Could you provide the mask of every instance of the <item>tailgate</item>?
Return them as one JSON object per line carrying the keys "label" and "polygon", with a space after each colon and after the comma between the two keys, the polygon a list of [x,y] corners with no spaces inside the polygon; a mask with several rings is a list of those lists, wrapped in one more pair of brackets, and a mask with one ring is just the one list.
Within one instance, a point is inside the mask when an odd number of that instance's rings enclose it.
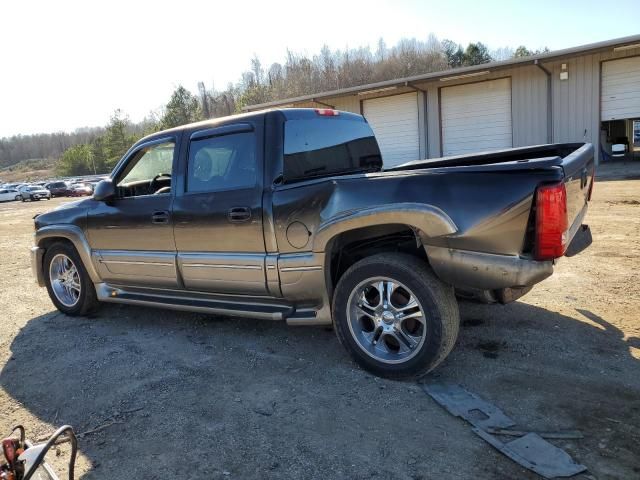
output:
{"label": "tailgate", "polygon": [[586,144],[562,159],[562,166],[564,173],[564,179],[567,197],[567,213],[569,225],[569,236],[566,243],[569,244],[582,224],[586,212],[595,171],[594,150],[592,144]]}

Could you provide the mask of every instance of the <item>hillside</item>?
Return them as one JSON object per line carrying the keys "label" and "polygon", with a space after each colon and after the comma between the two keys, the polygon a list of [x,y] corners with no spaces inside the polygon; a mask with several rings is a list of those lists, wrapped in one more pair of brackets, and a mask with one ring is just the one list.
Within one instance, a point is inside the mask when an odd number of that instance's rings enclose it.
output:
{"label": "hillside", "polygon": [[55,160],[49,159],[30,159],[24,160],[8,167],[0,168],[0,182],[10,182],[27,181],[44,180],[55,176],[54,168],[55,164]]}

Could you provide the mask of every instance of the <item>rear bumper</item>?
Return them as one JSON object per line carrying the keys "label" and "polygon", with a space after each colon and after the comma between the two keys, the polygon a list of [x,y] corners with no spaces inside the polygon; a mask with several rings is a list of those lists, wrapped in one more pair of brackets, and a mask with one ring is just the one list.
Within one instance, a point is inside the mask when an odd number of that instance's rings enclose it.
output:
{"label": "rear bumper", "polygon": [[35,246],[31,248],[31,264],[32,272],[38,286],[43,287],[45,286],[44,276],[42,267],[43,263],[44,249],[40,247]]}
{"label": "rear bumper", "polygon": [[537,261],[513,255],[500,255],[452,249],[441,247],[426,246],[425,248],[431,265],[436,274],[444,281],[458,288],[466,288],[484,290],[495,290],[516,287],[528,287],[540,282],[550,276],[553,272],[553,261]]}

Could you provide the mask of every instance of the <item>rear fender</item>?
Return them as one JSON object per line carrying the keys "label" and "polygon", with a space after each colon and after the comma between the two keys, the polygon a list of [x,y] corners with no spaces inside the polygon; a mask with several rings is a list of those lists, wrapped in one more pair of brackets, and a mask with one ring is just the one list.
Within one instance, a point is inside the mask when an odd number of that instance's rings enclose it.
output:
{"label": "rear fender", "polygon": [[374,207],[347,212],[341,215],[334,217],[320,225],[313,241],[313,252],[324,252],[331,240],[341,233],[360,228],[381,225],[401,224],[410,226],[417,230],[423,243],[429,243],[430,239],[447,236],[457,232],[457,227],[447,214],[437,207],[416,203],[401,203]]}

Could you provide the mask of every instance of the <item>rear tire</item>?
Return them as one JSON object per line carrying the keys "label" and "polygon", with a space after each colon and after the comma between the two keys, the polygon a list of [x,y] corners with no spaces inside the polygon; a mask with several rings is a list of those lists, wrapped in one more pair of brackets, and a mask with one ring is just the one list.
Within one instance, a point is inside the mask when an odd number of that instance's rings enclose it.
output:
{"label": "rear tire", "polygon": [[445,359],[454,346],[459,330],[459,313],[453,287],[443,283],[433,273],[426,262],[410,255],[395,253],[384,253],[368,257],[351,266],[339,280],[333,299],[333,316],[336,333],[340,341],[355,361],[364,369],[376,375],[391,378],[420,377],[432,370]]}
{"label": "rear tire", "polygon": [[45,252],[43,263],[43,270],[47,290],[52,301],[58,310],[65,314],[72,316],[82,316],[96,310],[99,305],[94,286],[75,248],[70,244],[62,242],[53,244]]}
{"label": "rear tire", "polygon": [[16,195],[14,199],[16,201],[18,201],[22,199],[21,195]]}

